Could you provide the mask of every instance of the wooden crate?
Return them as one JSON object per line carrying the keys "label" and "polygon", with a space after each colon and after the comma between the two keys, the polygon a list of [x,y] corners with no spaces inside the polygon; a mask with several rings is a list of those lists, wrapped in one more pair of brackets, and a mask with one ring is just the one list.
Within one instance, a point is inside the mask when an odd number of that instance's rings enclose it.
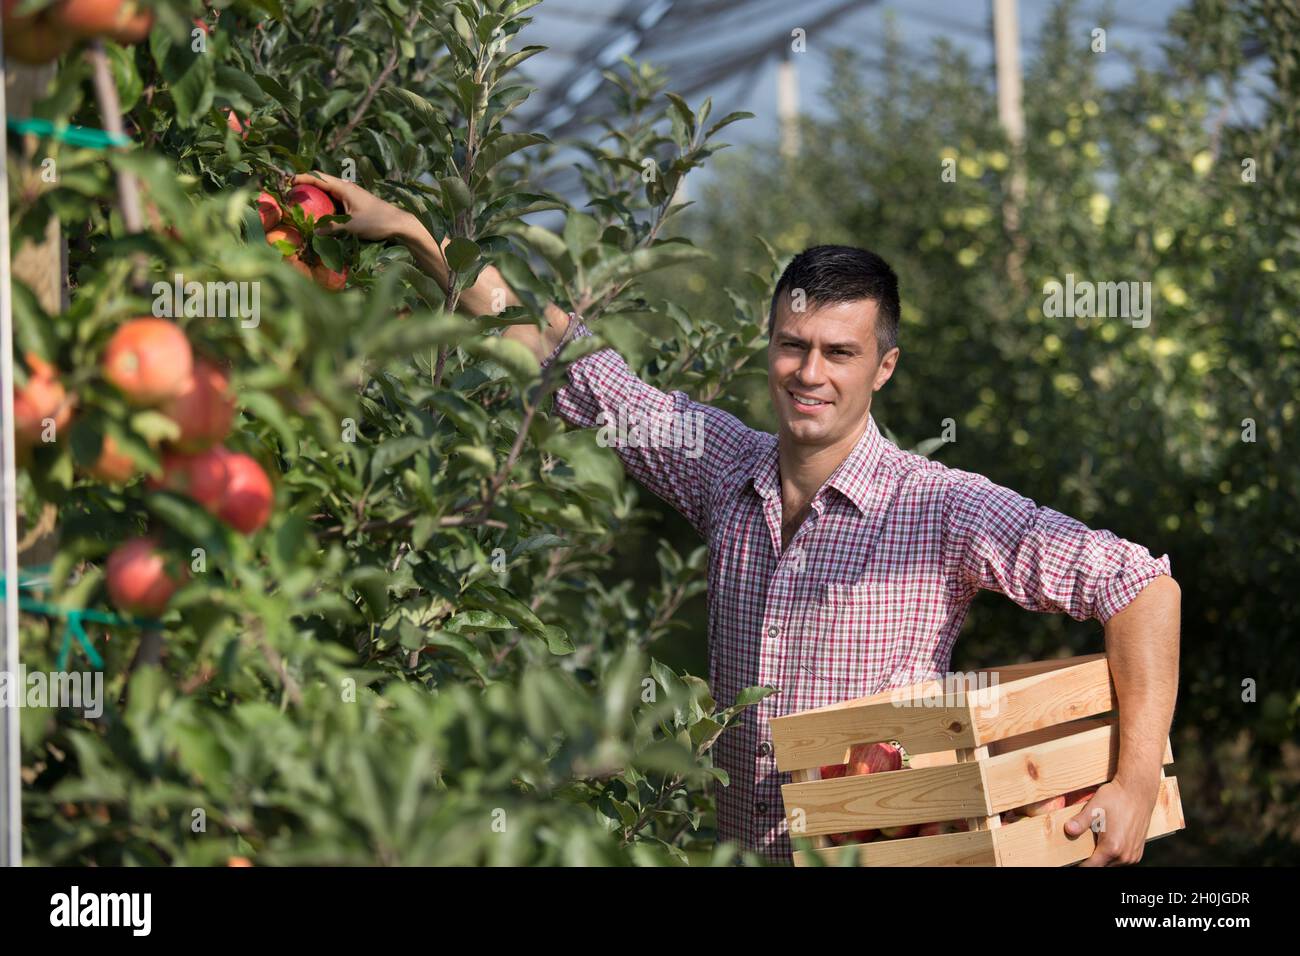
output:
{"label": "wooden crate", "polygon": [[[1065,866],[1089,857],[1098,839],[1090,829],[1074,839],[1064,835],[1063,824],[1082,809],[1077,805],[1003,825],[1000,812],[1110,781],[1115,772],[1119,747],[1117,701],[1105,654],[992,668],[970,674],[964,683],[932,681],[770,720],[776,766],[794,779],[783,787],[783,801],[792,837],[810,837],[816,849],[794,852],[794,865],[809,865],[811,853],[834,865],[853,853],[861,866]],[[821,780],[820,766],[846,762],[852,744],[898,740],[908,756],[908,765],[897,771]],[[833,847],[824,835],[966,818],[970,831]],[[1149,841],[1185,827],[1176,778],[1163,775],[1148,834]],[[1172,751],[1167,740],[1163,763],[1172,764]]]}

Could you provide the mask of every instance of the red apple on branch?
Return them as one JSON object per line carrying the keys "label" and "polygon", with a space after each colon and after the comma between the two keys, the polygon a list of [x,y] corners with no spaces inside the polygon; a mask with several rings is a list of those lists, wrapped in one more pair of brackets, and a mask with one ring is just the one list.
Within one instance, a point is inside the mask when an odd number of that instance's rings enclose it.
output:
{"label": "red apple on branch", "polygon": [[32,447],[41,442],[46,420],[53,422],[56,437],[70,423],[76,396],[69,396],[59,379],[57,371],[32,351],[25,356],[27,365],[31,371],[26,386],[15,389],[13,401],[15,443],[20,450]]}
{"label": "red apple on branch", "polygon": [[240,135],[242,139],[246,140],[249,134],[249,129],[240,119],[233,109],[227,109],[226,112],[228,128]]}
{"label": "red apple on branch", "polygon": [[167,574],[163,554],[159,551],[155,540],[147,537],[134,539],[121,545],[110,554],[106,564],[107,587],[110,600],[119,609],[137,615],[155,617],[163,612],[179,583]]}
{"label": "red apple on branch", "polygon": [[41,65],[55,59],[70,49],[75,38],[61,27],[53,15],[54,8],[48,7],[34,13],[21,16],[14,12],[23,0],[3,0],[4,52],[6,59],[27,65]]}
{"label": "red apple on branch", "polygon": [[84,38],[107,36],[123,44],[135,44],[147,36],[153,24],[153,11],[132,0],[62,0],[53,7],[55,19],[71,34]]}
{"label": "red apple on branch", "polygon": [[88,471],[92,476],[102,481],[112,483],[124,483],[136,475],[139,470],[134,460],[120,449],[114,439],[109,435],[105,434],[102,441],[100,455]]}
{"label": "red apple on branch", "polygon": [[224,458],[227,474],[227,480],[217,514],[222,521],[245,534],[251,534],[264,526],[269,519],[274,501],[273,487],[266,473],[254,459],[247,455],[227,452]]}
{"label": "red apple on branch", "polygon": [[164,404],[160,410],[180,427],[182,435],[171,444],[180,451],[196,452],[223,441],[229,433],[235,412],[235,403],[229,392],[229,380],[220,368],[204,359],[198,359],[181,392]]}
{"label": "red apple on branch", "polygon": [[282,209],[277,199],[268,192],[262,191],[257,198],[256,203],[259,215],[264,231],[267,232],[277,225],[282,220]]}
{"label": "red apple on branch", "polygon": [[332,215],[336,212],[332,198],[320,188],[309,184],[301,184],[293,187],[285,197],[286,205],[299,208],[308,221],[312,222],[325,216]]}
{"label": "red apple on branch", "polygon": [[310,270],[311,277],[321,286],[329,291],[337,292],[344,288],[349,273],[346,264],[341,271],[332,271],[322,262],[317,262]]}
{"label": "red apple on branch", "polygon": [[137,318],[124,323],[112,336],[105,350],[102,365],[106,379],[120,390],[132,404],[139,406],[155,406],[178,396],[184,389],[193,369],[193,358],[189,343],[183,331],[171,321],[153,318]]}
{"label": "red apple on branch", "polygon": [[161,479],[150,479],[150,488],[162,488],[189,497],[214,516],[218,514],[228,483],[228,472],[226,460],[230,453],[221,446],[194,455],[176,454],[165,455],[163,459],[163,474]]}

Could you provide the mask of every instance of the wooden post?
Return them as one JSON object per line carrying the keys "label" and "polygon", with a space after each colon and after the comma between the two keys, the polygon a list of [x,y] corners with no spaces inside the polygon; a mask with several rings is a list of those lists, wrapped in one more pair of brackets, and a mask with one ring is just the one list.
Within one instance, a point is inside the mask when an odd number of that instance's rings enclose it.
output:
{"label": "wooden post", "polygon": [[1013,246],[1007,259],[1008,277],[1023,291],[1027,291],[1023,269],[1026,252],[1024,239],[1020,229],[1020,211],[1025,201],[1026,189],[1023,154],[1023,143],[1025,131],[1017,10],[1016,0],[993,0],[993,22],[996,74],[998,117],[1011,148],[1008,194],[1002,205],[1003,224]]}
{"label": "wooden post", "polygon": [[[0,670],[11,675],[19,672],[18,607],[18,526],[16,500],[15,448],[13,430],[13,359],[12,280],[21,280],[33,290],[45,310],[53,314],[62,310],[66,288],[63,250],[58,220],[52,217],[40,242],[26,242],[14,251],[10,246],[8,162],[0,164],[0,394],[0,510],[4,511],[0,536],[0,570],[4,577],[4,638],[0,650]],[[0,865],[21,866],[21,739],[19,731],[20,708],[0,707]],[[3,63],[4,86],[0,98],[0,116],[27,117],[55,74],[55,65],[30,68]],[[24,162],[15,163],[15,169],[34,173],[35,139],[30,136],[24,145]],[[33,550],[30,559],[43,560],[53,549],[53,536],[42,543],[39,536],[28,544],[44,546]]]}

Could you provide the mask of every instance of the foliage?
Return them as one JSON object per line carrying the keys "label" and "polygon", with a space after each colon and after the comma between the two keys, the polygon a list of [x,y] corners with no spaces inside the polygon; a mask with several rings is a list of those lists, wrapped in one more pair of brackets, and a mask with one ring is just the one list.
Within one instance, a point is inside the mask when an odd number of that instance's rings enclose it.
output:
{"label": "foliage", "polygon": [[[584,151],[585,212],[534,185],[555,147],[507,122],[529,93],[517,70],[536,49],[517,45],[531,1],[267,4],[241,0],[204,12],[183,3],[163,5],[148,44],[106,48],[135,148],[111,155],[44,141],[58,174],[50,184],[26,173],[11,210],[16,237],[37,237],[56,214],[70,239],[71,308],[49,316],[20,288],[16,347],[53,361],[82,398],[71,436],[38,450],[19,487],[28,521],[53,504],[60,529],[52,599],[70,608],[104,606],[102,559],[121,540],[148,527],[195,572],[155,631],[101,630],[107,707],[96,721],[64,708],[24,710],[25,854],[41,864],[209,864],[244,855],[257,863],[728,863],[737,848],[712,848],[712,788],[727,782],[708,757],[716,735],[765,689],[720,707],[699,679],[666,667],[649,655],[683,600],[699,593],[703,553],[658,549],[662,580],[643,600],[594,579],[616,541],[644,521],[613,453],[546,411],[565,364],[583,353],[577,343],[544,372],[522,347],[491,333],[513,322],[539,322],[547,298],[580,312],[599,329],[606,316],[648,314],[641,277],[700,255],[688,241],[664,236],[678,180],[720,148],[713,137],[737,115],[710,122],[710,102],[689,108],[653,69],[628,61],[605,77],[620,90],[625,116]],[[231,446],[260,460],[276,482],[277,507],[268,528],[245,539],[190,501],[139,481],[112,487],[83,476],[108,434],[156,473],[159,416],[131,411],[97,370],[105,340],[122,320],[154,309],[154,282],[254,282],[261,316],[190,314],[178,318],[197,351],[229,361],[242,414]],[[455,278],[447,298],[402,249],[314,234],[310,244],[331,269],[349,262],[349,289],[331,295],[289,267],[267,245],[252,200],[262,188],[283,192],[289,174],[317,169],[348,177],[413,211],[447,247]],[[52,120],[103,128],[86,61],[66,58],[38,113]],[[517,287],[526,307],[467,320],[453,314],[461,293],[490,261]],[[25,614],[21,649],[28,672],[53,669],[60,622]],[[149,225],[130,232],[117,203],[116,172],[139,177]],[[681,337],[712,364],[724,332],[671,312]],[[720,393],[735,368],[675,368],[672,377]],[[752,319],[735,333],[750,345],[758,332]]]}

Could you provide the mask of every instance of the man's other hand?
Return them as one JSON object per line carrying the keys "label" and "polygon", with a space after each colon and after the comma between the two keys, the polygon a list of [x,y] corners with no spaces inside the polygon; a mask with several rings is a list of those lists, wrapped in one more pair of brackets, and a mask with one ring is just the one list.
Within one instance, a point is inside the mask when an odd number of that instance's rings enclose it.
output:
{"label": "man's other hand", "polygon": [[1159,771],[1153,780],[1137,785],[1116,779],[1099,787],[1094,797],[1082,806],[1079,813],[1065,822],[1065,833],[1071,837],[1079,836],[1097,823],[1097,844],[1091,856],[1079,866],[1135,865],[1142,858],[1152,815],[1159,789]]}

